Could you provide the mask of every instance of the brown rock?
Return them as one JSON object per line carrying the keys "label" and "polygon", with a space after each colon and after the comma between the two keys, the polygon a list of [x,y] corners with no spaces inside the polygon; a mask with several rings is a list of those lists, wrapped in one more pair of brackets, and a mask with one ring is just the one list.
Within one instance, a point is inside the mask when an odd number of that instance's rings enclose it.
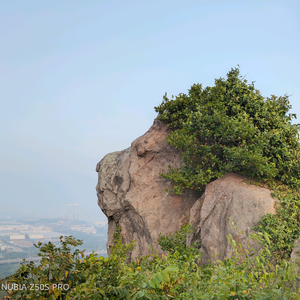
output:
{"label": "brown rock", "polygon": [[[203,263],[205,264],[220,252],[218,259],[223,259],[231,256],[230,254],[233,249],[227,240],[227,236],[231,234],[234,240],[244,248],[254,248],[258,250],[259,246],[255,241],[248,238],[252,228],[260,219],[264,215],[270,213],[275,214],[275,204],[276,200],[272,198],[270,190],[253,185],[247,184],[247,178],[232,173],[224,176],[224,177],[214,181],[207,185],[204,195],[204,199],[200,214],[200,220],[196,234],[200,235],[201,241],[201,248],[203,252]],[[238,231],[230,227],[229,220],[235,223]],[[242,230],[244,234],[237,232]]]}
{"label": "brown rock", "polygon": [[[248,238],[251,230],[264,214],[275,213],[274,205],[277,200],[272,198],[270,190],[253,185],[248,185],[247,178],[234,174],[228,174],[223,177],[208,184],[203,195],[192,191],[186,192],[180,196],[170,195],[164,190],[172,185],[170,181],[163,179],[158,173],[166,173],[169,165],[176,168],[181,166],[180,152],[166,142],[166,136],[170,132],[162,122],[155,120],[152,126],[145,134],[134,141],[130,148],[106,155],[97,165],[98,179],[97,189],[98,204],[108,218],[108,236],[107,247],[113,243],[112,236],[118,223],[122,230],[123,242],[128,243],[136,239],[136,247],[132,254],[131,259],[139,255],[146,255],[150,252],[148,246],[152,246],[155,250],[162,251],[158,245],[159,233],[166,235],[177,230],[188,221],[193,227],[193,232],[187,239],[187,245],[200,240],[203,253],[203,264],[207,262],[220,252],[218,259],[223,259],[230,256],[232,249],[226,238],[230,233],[234,240],[243,247],[259,249],[258,244]],[[229,224],[230,219],[244,235],[231,228]]]}
{"label": "brown rock", "polygon": [[149,254],[148,244],[156,250],[161,250],[158,244],[159,234],[165,235],[176,231],[190,219],[190,210],[200,195],[195,192],[187,192],[180,196],[170,195],[164,190],[170,186],[170,182],[162,178],[159,173],[166,173],[170,164],[173,167],[180,167],[181,163],[180,154],[177,149],[169,145],[166,141],[166,136],[170,132],[163,123],[155,119],[153,124],[149,131],[132,143],[131,147],[122,151],[108,154],[98,163],[96,170],[98,173],[98,183],[96,187],[98,199],[98,204],[108,218],[108,235],[107,248],[112,242],[112,235],[115,230],[117,224],[119,224],[122,230],[123,242],[128,243],[136,239],[136,247],[131,256],[132,259],[139,254],[144,255]]}

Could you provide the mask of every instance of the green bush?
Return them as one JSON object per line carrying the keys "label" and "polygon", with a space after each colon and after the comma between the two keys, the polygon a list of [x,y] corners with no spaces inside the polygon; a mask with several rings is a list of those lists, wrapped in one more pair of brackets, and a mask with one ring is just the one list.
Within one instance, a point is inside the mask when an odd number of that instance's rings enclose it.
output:
{"label": "green bush", "polygon": [[[125,245],[121,243],[120,227],[114,234],[115,245],[111,246],[111,253],[109,258],[99,257],[93,253],[83,259],[85,252],[73,249],[81,245],[82,241],[71,236],[67,237],[60,237],[61,247],[57,247],[50,242],[43,245],[39,242],[36,246],[41,252],[37,254],[42,258],[39,265],[36,265],[32,262],[24,262],[14,275],[7,277],[6,283],[10,288],[12,284],[20,285],[20,289],[8,289],[8,297],[12,297],[12,299],[106,299],[112,299],[115,294],[114,287],[118,285],[118,279],[124,272],[123,267],[128,255],[133,248],[133,242],[129,245]],[[24,278],[24,274],[28,275]]]}
{"label": "green bush", "polygon": [[[72,237],[61,237],[61,248],[50,243],[37,245],[42,259],[39,265],[25,261],[15,274],[6,279],[5,284],[49,286],[49,290],[9,290],[6,299],[181,299],[281,299],[299,299],[300,261],[288,262],[294,241],[300,234],[300,195],[299,190],[300,178],[299,125],[290,124],[295,115],[287,114],[290,108],[288,96],[265,98],[251,85],[239,75],[239,69],[235,68],[228,72],[226,80],[222,78],[215,81],[215,86],[203,89],[199,84],[193,85],[187,95],[181,94],[171,101],[165,96],[162,104],[155,108],[160,118],[172,130],[166,141],[181,151],[183,166],[179,169],[169,168],[169,172],[161,176],[173,181],[174,185],[173,193],[180,194],[186,189],[203,190],[209,182],[220,177],[229,172],[235,172],[249,176],[257,184],[270,188],[273,196],[280,200],[276,215],[265,215],[256,226],[258,233],[252,235],[263,247],[255,256],[251,249],[242,249],[229,235],[228,240],[234,250],[231,258],[201,266],[201,253],[197,250],[199,245],[186,246],[186,240],[192,229],[187,225],[169,236],[160,236],[159,243],[166,255],[155,252],[145,257],[139,257],[129,263],[130,254],[134,248],[134,241],[127,246],[122,243],[120,228],[116,230],[110,255],[106,258],[99,257],[94,254],[84,257],[84,251],[73,250],[83,243]],[[64,290],[57,288],[59,284],[68,285],[69,289]],[[24,278],[24,274],[28,274],[30,278]]]}
{"label": "green bush", "polygon": [[172,133],[167,137],[167,141],[173,146],[181,150],[184,166],[180,169],[174,169],[170,168],[168,173],[162,176],[173,181],[175,191],[178,195],[186,188],[190,189],[203,190],[210,181],[219,178],[228,172],[235,172],[260,179],[275,179],[294,187],[299,187],[300,181],[299,138],[298,134],[299,124],[291,124],[291,120],[295,115],[287,114],[290,108],[288,96],[265,98],[254,87],[254,83],[249,85],[246,80],[239,76],[239,68],[231,70],[227,75],[227,79],[220,78],[215,80],[215,86],[203,89],[201,84],[194,84],[189,91],[188,95],[182,94],[170,100],[165,96],[162,104],[154,109],[159,113],[158,119],[164,122],[172,129]]}
{"label": "green bush", "polygon": [[159,113],[158,119],[164,122],[171,129],[171,133],[166,137],[169,143],[181,151],[181,157],[183,164],[181,168],[169,168],[168,173],[160,175],[174,183],[174,188],[168,191],[173,193],[180,194],[186,189],[198,190],[203,191],[208,183],[223,176],[227,173],[233,172],[248,176],[263,185],[271,189],[280,202],[276,215],[266,215],[255,228],[262,232],[267,232],[270,236],[272,243],[271,250],[277,259],[287,259],[290,255],[295,239],[300,235],[300,196],[299,192],[300,180],[300,167],[299,124],[291,124],[292,119],[297,115],[288,113],[291,107],[287,96],[264,98],[259,91],[255,89],[254,83],[250,84],[239,74],[239,69],[235,68],[228,72],[227,79],[220,78],[215,80],[215,86],[203,89],[201,84],[195,84],[189,89],[188,94],[180,94],[173,99],[168,99],[165,95],[162,103],[154,109]]}
{"label": "green bush", "polygon": [[180,259],[186,260],[187,256],[196,256],[199,251],[201,245],[200,242],[196,242],[190,246],[187,245],[187,237],[192,233],[192,229],[190,225],[186,224],[180,228],[179,231],[175,232],[176,233],[171,233],[167,236],[161,235],[160,233],[159,237],[159,241],[158,241],[160,246],[163,251],[167,251],[169,254],[173,254],[177,252],[178,252]]}
{"label": "green bush", "polygon": [[[122,299],[211,299],[217,300],[224,299],[276,299],[281,300],[300,299],[300,290],[298,285],[300,278],[300,259],[296,263],[284,261],[275,264],[267,244],[263,244],[262,233],[250,236],[263,245],[259,253],[253,254],[251,249],[243,249],[229,236],[228,241],[233,247],[232,257],[215,263],[201,266],[195,262],[201,262],[201,254],[192,247],[184,247],[178,246],[178,236],[183,244],[191,230],[190,225],[186,225],[177,232],[168,236],[161,236],[160,243],[162,248],[169,249],[166,255],[161,255],[157,252],[147,256],[137,258],[130,262],[127,261],[128,255],[134,248],[133,242],[128,245],[122,243],[119,228],[115,235],[115,242],[111,249],[111,253],[108,258],[98,257],[94,253],[80,260],[84,254],[76,250],[71,252],[72,247],[81,243],[72,237],[61,239],[62,246],[57,248],[48,243],[39,247],[42,260],[38,266],[25,262],[19,270],[12,276],[8,278],[6,283],[12,283],[24,285],[34,284],[38,286],[49,284],[69,283],[70,288],[63,292],[56,288],[45,291],[11,290],[5,299],[105,299],[109,300]],[[29,278],[23,279],[24,272],[29,272]]]}
{"label": "green bush", "polygon": [[254,228],[257,231],[268,233],[271,240],[270,250],[272,251],[274,258],[278,260],[289,259],[294,245],[294,241],[299,237],[300,231],[300,194],[299,189],[293,188],[292,190],[289,186],[276,182],[269,182],[269,189],[273,190],[272,196],[280,200],[280,205],[277,205],[276,215],[271,214],[265,215]]}

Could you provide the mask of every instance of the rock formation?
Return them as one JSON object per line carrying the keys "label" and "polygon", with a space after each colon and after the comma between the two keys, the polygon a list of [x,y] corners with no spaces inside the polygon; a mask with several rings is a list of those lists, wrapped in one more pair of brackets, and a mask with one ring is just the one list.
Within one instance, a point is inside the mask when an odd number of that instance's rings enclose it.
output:
{"label": "rock formation", "polygon": [[[194,227],[194,233],[188,238],[188,243],[201,239],[203,254],[203,263],[207,263],[214,254],[220,253],[219,260],[229,256],[231,248],[227,241],[227,235],[231,234],[236,242],[241,243],[243,247],[247,246],[248,237],[253,226],[258,222],[262,215],[275,212],[274,206],[275,200],[271,196],[269,190],[256,186],[247,184],[247,178],[234,174],[228,174],[222,178],[208,184],[203,195],[192,191],[185,192],[181,196],[169,195],[165,190],[172,185],[168,180],[162,178],[158,173],[166,173],[169,165],[173,167],[181,167],[180,152],[166,142],[166,136],[170,132],[163,123],[155,119],[153,125],[145,134],[134,141],[129,149],[108,154],[97,164],[98,180],[97,189],[98,204],[108,219],[108,234],[107,249],[112,242],[112,235],[118,223],[122,230],[123,242],[128,243],[136,239],[136,247],[131,255],[131,259],[139,255],[149,255],[149,245],[155,249],[161,251],[158,243],[159,233],[165,235],[176,231],[183,225],[188,222]],[[244,231],[244,236],[229,227],[229,218],[235,223],[239,230]],[[254,243],[250,246],[258,247]]]}
{"label": "rock formation", "polygon": [[[275,214],[275,202],[277,201],[272,198],[270,190],[253,185],[248,184],[248,179],[233,173],[225,176],[208,184],[203,195],[194,205],[191,210],[190,223],[194,228],[193,234],[188,242],[192,242],[200,237],[201,243],[201,247],[203,252],[202,261],[206,263],[219,253],[218,259],[222,260],[226,257],[230,257],[230,252],[233,250],[227,239],[230,234],[237,244],[241,244],[242,248],[254,249],[259,250],[259,245],[254,240],[248,238],[252,228],[260,219],[264,215],[270,213]],[[229,222],[233,222],[236,226],[231,226]],[[237,227],[237,230],[233,227]]]}
{"label": "rock formation", "polygon": [[180,155],[177,149],[169,145],[166,141],[166,136],[170,132],[162,122],[155,120],[152,127],[145,134],[134,141],[130,148],[121,151],[108,154],[98,163],[96,170],[98,173],[98,183],[96,188],[98,199],[98,204],[104,213],[108,218],[108,235],[107,248],[112,242],[112,235],[116,228],[116,224],[119,224],[122,230],[122,236],[125,243],[136,240],[136,247],[132,254],[132,258],[139,254],[144,255],[150,253],[148,245],[152,246],[155,250],[160,250],[158,243],[159,234],[166,234],[176,231],[183,225],[189,221],[190,215],[190,210],[200,195],[196,192],[187,192],[180,196],[170,195],[164,190],[170,186],[170,182],[162,178],[158,172],[167,172],[168,166],[177,167],[181,166]]}

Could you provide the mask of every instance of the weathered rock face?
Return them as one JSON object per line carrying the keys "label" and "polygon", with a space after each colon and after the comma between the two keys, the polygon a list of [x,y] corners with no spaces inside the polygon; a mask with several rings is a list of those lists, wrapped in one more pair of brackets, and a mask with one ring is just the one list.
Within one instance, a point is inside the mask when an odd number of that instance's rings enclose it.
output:
{"label": "weathered rock face", "polygon": [[[228,174],[222,178],[208,184],[203,195],[195,192],[187,192],[180,196],[168,195],[165,190],[171,183],[161,177],[159,173],[166,173],[169,165],[173,167],[181,167],[180,153],[166,142],[166,137],[169,132],[166,126],[156,119],[148,132],[134,141],[129,149],[108,154],[97,164],[98,180],[97,189],[98,204],[108,218],[108,237],[107,248],[112,242],[112,235],[116,228],[116,224],[119,224],[122,230],[123,242],[128,243],[136,239],[136,247],[130,258],[135,258],[138,254],[145,255],[149,254],[149,244],[156,250],[161,250],[158,244],[159,233],[165,235],[176,231],[183,225],[188,222],[194,227],[194,232],[186,242],[190,243],[200,239],[202,244],[203,256],[203,263],[207,263],[214,254],[220,253],[219,259],[228,258],[231,248],[227,241],[227,235],[231,234],[237,243],[241,243],[243,247],[247,246],[248,237],[253,226],[258,222],[262,215],[275,212],[274,205],[276,200],[271,197],[269,190],[248,184],[246,178],[233,174]],[[239,230],[244,231],[244,236],[229,227],[229,218],[235,223]],[[250,246],[257,247],[253,242]]]}
{"label": "weathered rock face", "polygon": [[96,188],[98,199],[98,204],[104,213],[108,218],[108,239],[107,246],[112,243],[112,235],[116,228],[116,224],[119,224],[122,230],[123,241],[126,243],[136,240],[136,248],[132,254],[132,258],[139,254],[144,255],[149,254],[148,244],[156,250],[160,250],[158,243],[159,233],[166,234],[176,231],[183,225],[189,221],[191,208],[199,197],[199,193],[188,192],[180,196],[169,195],[164,189],[170,187],[170,183],[159,175],[159,172],[167,172],[169,164],[173,167],[179,167],[181,163],[180,158],[180,153],[166,142],[166,137],[169,132],[166,126],[156,119],[149,131],[132,143],[131,147],[122,151],[108,154],[98,163],[96,170],[98,173],[98,183]]}
{"label": "weathered rock face", "polygon": [[[203,263],[208,263],[209,260],[213,260],[213,256],[220,253],[218,259],[223,259],[230,256],[230,252],[233,250],[226,237],[231,234],[233,238],[238,244],[240,243],[243,249],[248,248],[259,250],[259,245],[253,240],[248,238],[252,228],[260,219],[264,215],[269,213],[275,214],[275,204],[276,200],[272,198],[270,190],[253,185],[248,185],[247,178],[232,173],[225,176],[208,184],[202,197],[196,202],[191,211],[191,215],[190,224],[195,226],[193,234],[190,240],[194,240],[200,237],[203,254],[202,259]],[[230,226],[229,221],[235,222],[238,231]],[[239,233],[241,230],[244,234]]]}

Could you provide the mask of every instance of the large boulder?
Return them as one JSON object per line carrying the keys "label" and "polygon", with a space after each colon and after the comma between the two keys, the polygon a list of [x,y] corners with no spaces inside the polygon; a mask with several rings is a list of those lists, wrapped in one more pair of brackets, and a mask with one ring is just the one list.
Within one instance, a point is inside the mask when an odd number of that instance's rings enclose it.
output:
{"label": "large boulder", "polygon": [[121,227],[123,240],[126,244],[136,239],[136,247],[130,257],[133,258],[139,254],[144,255],[150,254],[148,245],[152,246],[155,250],[161,250],[158,244],[159,235],[160,233],[165,235],[178,230],[183,225],[189,221],[191,208],[199,197],[199,193],[195,192],[187,192],[180,196],[170,195],[166,192],[166,188],[170,187],[170,182],[159,175],[160,172],[167,172],[169,164],[173,167],[180,167],[181,163],[180,154],[177,149],[169,145],[166,141],[166,136],[170,132],[163,123],[155,119],[151,128],[145,134],[134,141],[130,148],[121,151],[108,154],[97,164],[96,170],[98,173],[98,183],[96,187],[98,199],[98,204],[104,213],[108,218],[108,235],[107,248],[109,253],[109,245],[113,243],[112,236],[117,224]]}
{"label": "large boulder", "polygon": [[[96,187],[98,199],[98,204],[108,219],[108,236],[107,247],[109,253],[109,245],[113,243],[112,235],[118,223],[122,230],[123,242],[128,243],[136,239],[136,247],[131,255],[131,259],[139,255],[149,255],[149,244],[156,250],[162,251],[158,244],[159,234],[166,235],[177,230],[188,221],[194,228],[194,232],[189,236],[187,244],[201,240],[203,255],[203,264],[207,262],[220,252],[219,259],[229,257],[232,249],[227,240],[227,236],[231,234],[234,240],[244,247],[248,246],[250,230],[260,219],[264,214],[275,213],[274,205],[276,201],[272,198],[269,190],[258,186],[248,184],[247,179],[236,174],[229,174],[208,184],[203,195],[192,191],[185,192],[181,196],[168,194],[165,189],[171,187],[171,182],[161,177],[158,173],[166,173],[169,165],[176,168],[181,166],[180,152],[166,142],[166,135],[171,132],[163,123],[155,119],[151,128],[145,134],[134,141],[129,149],[108,154],[97,164],[98,182]],[[229,224],[229,218],[234,222],[243,235],[231,228]],[[258,249],[258,245],[250,241],[250,246]]]}
{"label": "large boulder", "polygon": [[[250,229],[260,220],[262,216],[269,213],[274,214],[276,200],[272,198],[270,190],[254,185],[250,185],[247,178],[231,173],[223,177],[208,184],[202,197],[196,202],[191,210],[190,224],[194,226],[194,230],[193,234],[190,238],[190,242],[199,239],[201,240],[201,249],[203,253],[202,262],[205,264],[214,259],[219,254],[218,259],[222,260],[225,258],[231,257],[231,253],[233,249],[228,242],[227,236],[231,235],[237,244],[241,244],[242,248],[259,250],[259,244],[254,240],[249,238],[250,233],[254,231]],[[236,226],[232,226],[232,221]]]}

